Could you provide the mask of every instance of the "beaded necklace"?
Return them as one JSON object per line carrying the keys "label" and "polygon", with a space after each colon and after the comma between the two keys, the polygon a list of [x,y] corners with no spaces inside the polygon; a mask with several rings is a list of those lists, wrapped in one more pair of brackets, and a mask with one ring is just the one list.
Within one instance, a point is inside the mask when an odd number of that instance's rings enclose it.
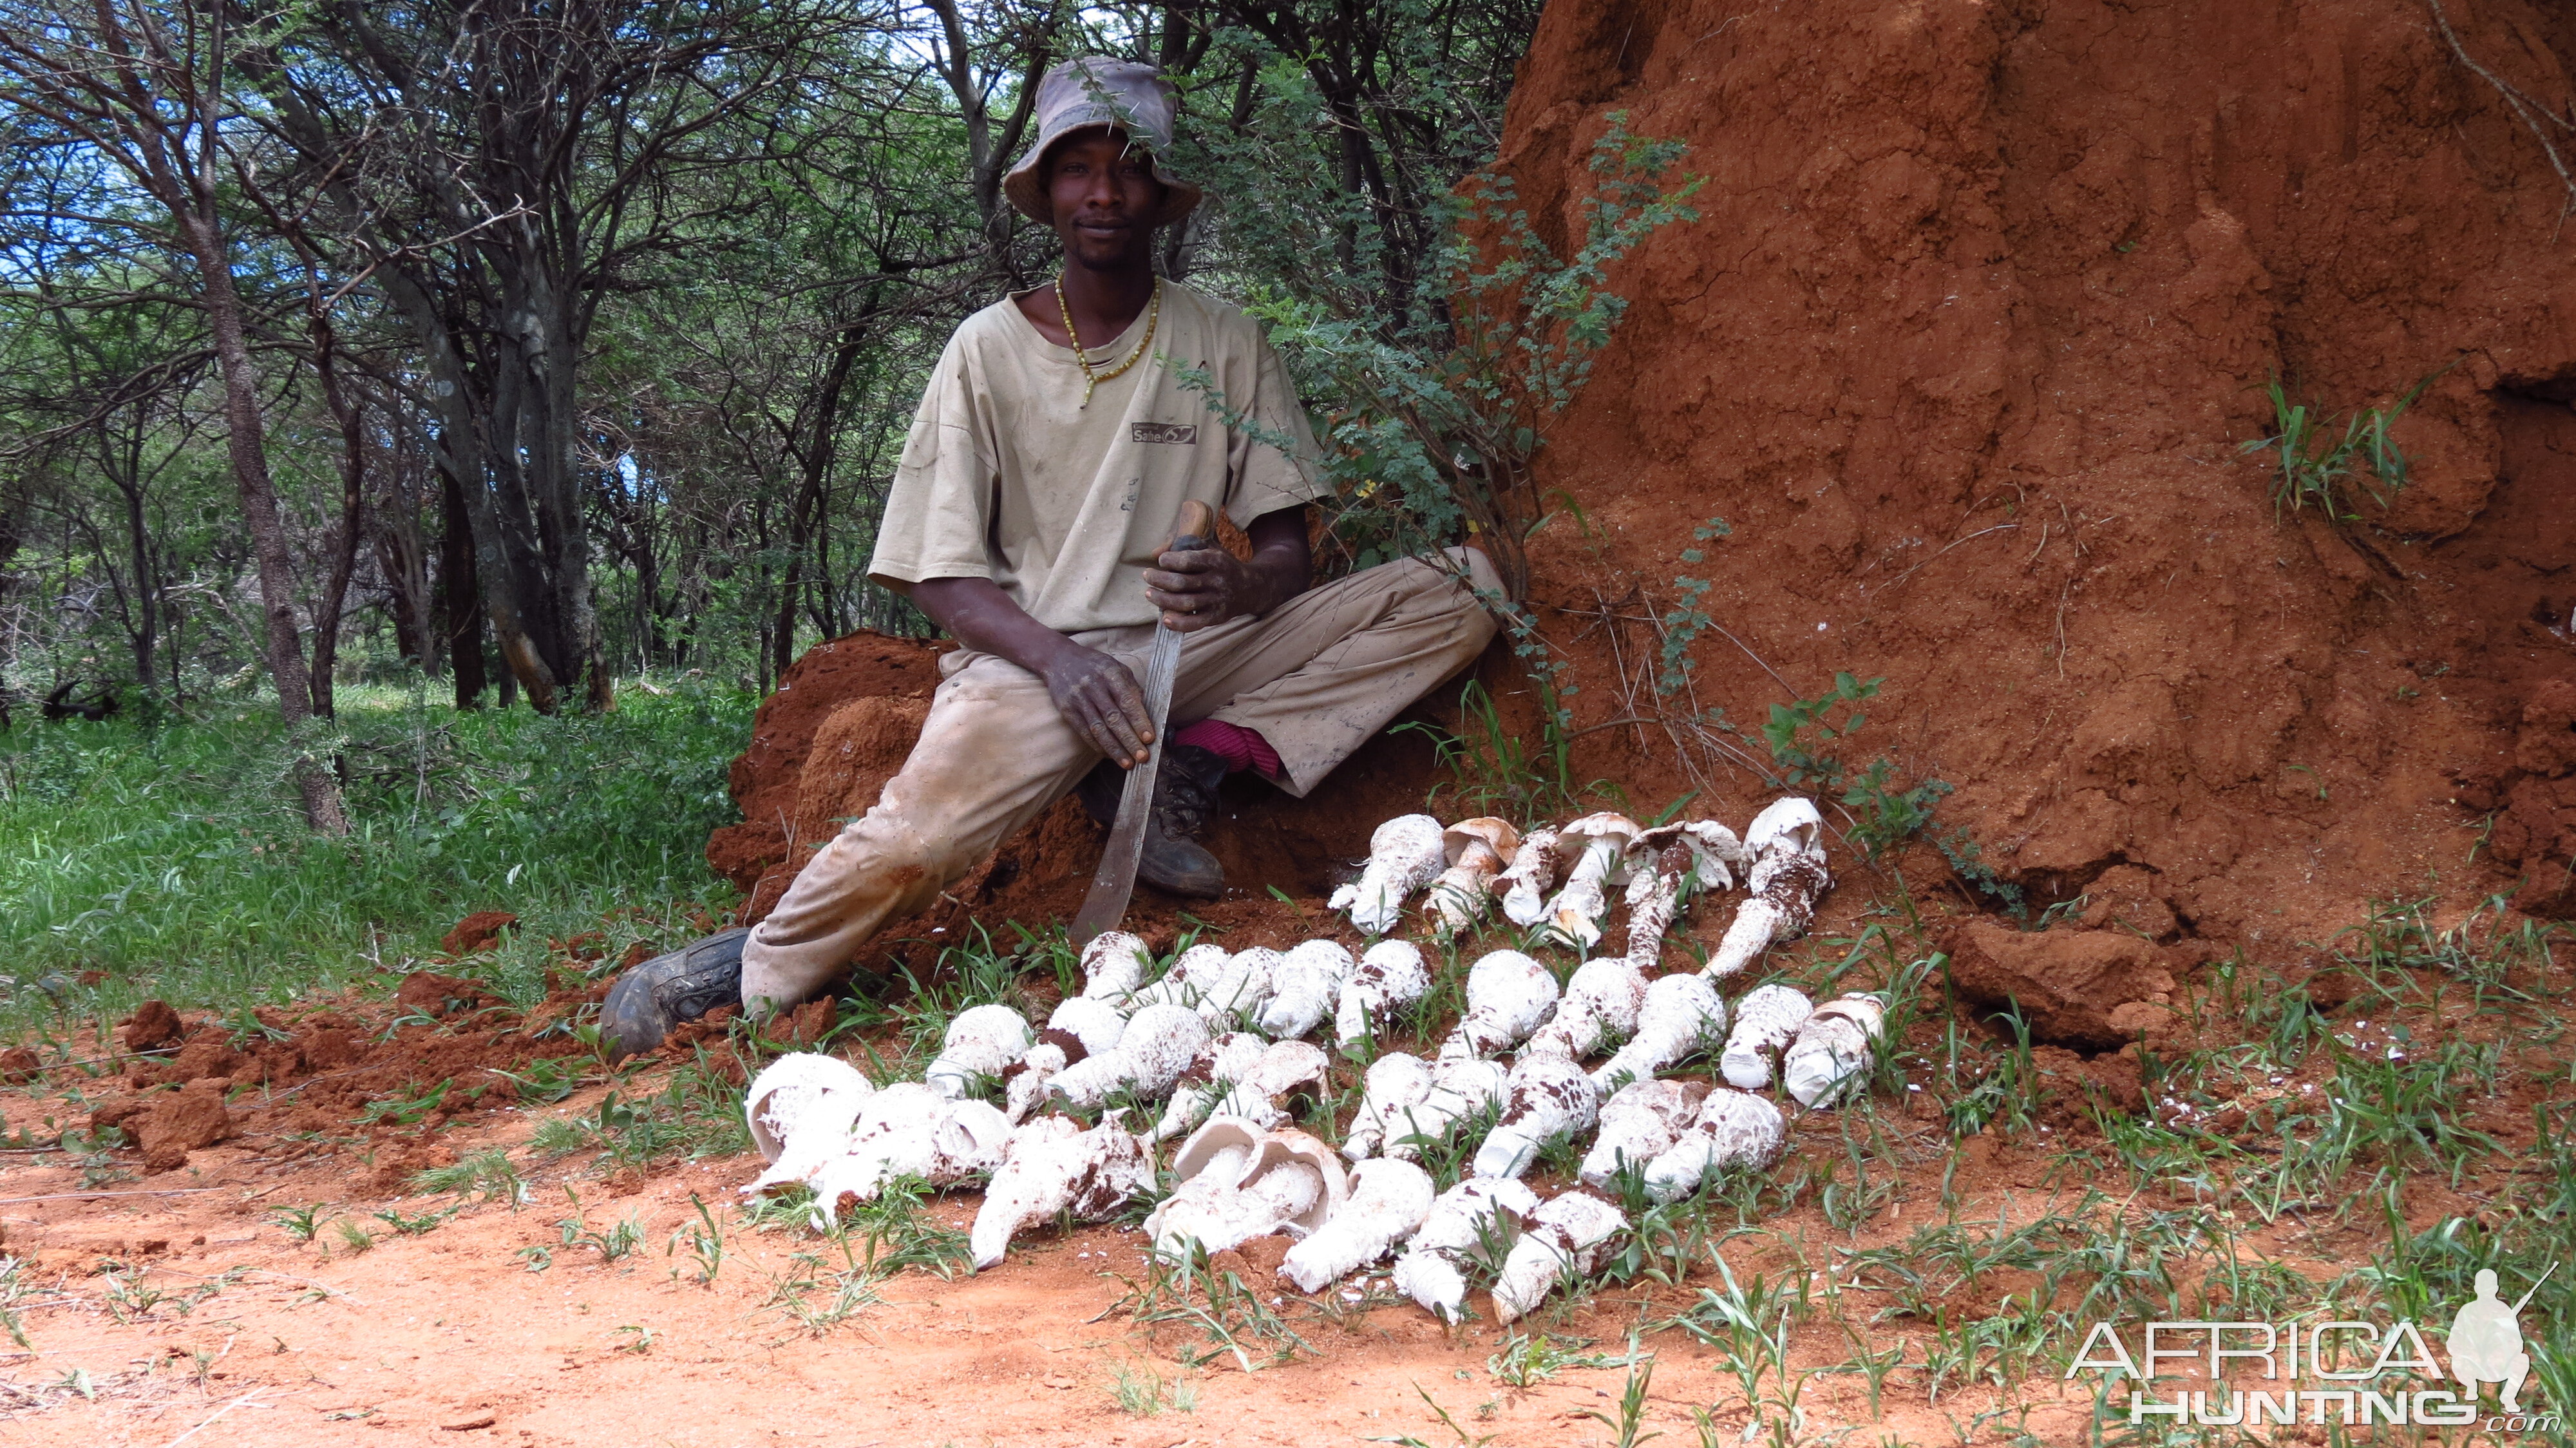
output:
{"label": "beaded necklace", "polygon": [[1095,369],[1075,328],[1059,277],[1053,286],[1063,325],[1072,342],[1077,363],[1087,381],[1082,406],[1086,408],[1098,383],[1120,377],[1145,356],[1155,334],[1158,323],[1162,284],[1160,277],[1156,277],[1149,305],[1146,331],[1126,358],[1106,370]]}

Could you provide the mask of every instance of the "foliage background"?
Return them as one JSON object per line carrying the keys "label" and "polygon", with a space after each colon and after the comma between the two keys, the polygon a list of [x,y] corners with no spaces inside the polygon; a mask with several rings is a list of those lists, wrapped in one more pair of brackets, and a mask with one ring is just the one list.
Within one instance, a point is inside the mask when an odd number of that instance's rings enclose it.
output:
{"label": "foliage background", "polygon": [[[543,493],[534,443],[478,476],[460,476],[454,392],[569,373],[572,503],[602,676],[664,671],[762,692],[803,647],[857,627],[924,634],[927,620],[863,576],[880,507],[926,367],[965,314],[1052,274],[1053,238],[1003,205],[993,184],[1024,144],[1017,104],[1038,70],[1073,53],[1129,54],[1165,63],[1186,98],[1180,165],[1207,181],[1213,202],[1165,239],[1165,270],[1271,317],[1319,415],[1348,440],[1335,462],[1357,511],[1334,522],[1333,567],[1463,535],[1463,520],[1417,484],[1378,497],[1371,368],[1352,366],[1353,346],[1395,348],[1376,360],[1423,365],[1448,339],[1461,181],[1489,158],[1537,0],[1405,0],[1389,5],[1228,0],[1068,9],[996,0],[874,7],[386,7],[359,23],[300,8],[119,0],[113,12],[181,53],[164,85],[211,93],[214,166],[261,379],[268,452],[290,533],[300,621],[324,669],[316,709],[331,713],[330,682],[431,688],[464,708],[521,694],[478,604],[513,586],[474,571],[466,507]],[[77,134],[14,110],[0,147],[0,702],[119,688],[180,709],[261,696],[258,589],[230,492],[221,401],[198,280],[142,197]],[[503,90],[476,25],[554,47],[550,85],[590,87],[587,111],[527,109],[496,130],[452,93],[470,82]],[[93,14],[37,4],[0,17],[0,48],[22,57],[0,94],[32,96],[24,58]],[[345,612],[318,607],[343,552],[350,578]],[[531,135],[563,143],[547,167],[514,157]]]}

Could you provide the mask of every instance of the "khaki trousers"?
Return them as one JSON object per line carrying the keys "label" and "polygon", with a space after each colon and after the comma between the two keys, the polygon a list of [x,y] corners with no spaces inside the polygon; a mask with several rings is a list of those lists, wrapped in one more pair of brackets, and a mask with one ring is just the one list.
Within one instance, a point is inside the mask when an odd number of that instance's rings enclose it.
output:
{"label": "khaki trousers", "polygon": [[[1058,714],[1042,678],[997,656],[959,649],[942,660],[942,677],[918,741],[877,802],[804,865],[771,914],[754,930],[744,949],[742,985],[747,1007],[757,1015],[795,1004],[825,991],[885,923],[916,913],[1078,782],[1102,756]],[[1241,618],[1184,636],[1169,725],[1213,717],[1256,730],[1279,752],[1287,792],[1302,797],[1401,709],[1470,665],[1496,631],[1493,621],[1453,573],[1422,559],[1378,566],[1312,589],[1259,618]],[[1142,680],[1151,625],[1072,634],[1075,641],[1118,657]],[[1480,552],[1449,550],[1451,569],[1465,568],[1479,589],[1499,589],[1498,579]]]}

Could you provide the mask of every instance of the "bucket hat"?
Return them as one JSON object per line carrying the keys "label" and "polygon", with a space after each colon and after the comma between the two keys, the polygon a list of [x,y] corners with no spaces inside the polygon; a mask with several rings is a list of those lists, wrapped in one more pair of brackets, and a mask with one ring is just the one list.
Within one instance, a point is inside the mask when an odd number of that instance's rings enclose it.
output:
{"label": "bucket hat", "polygon": [[1097,126],[1116,126],[1146,150],[1155,176],[1166,188],[1165,199],[1147,223],[1155,227],[1178,220],[1198,205],[1204,194],[1199,186],[1175,176],[1163,162],[1175,138],[1175,89],[1154,65],[1095,56],[1069,60],[1049,70],[1040,81],[1033,110],[1038,126],[1038,136],[1004,178],[1001,189],[1016,210],[1045,226],[1054,224],[1042,163],[1050,148],[1069,133]]}

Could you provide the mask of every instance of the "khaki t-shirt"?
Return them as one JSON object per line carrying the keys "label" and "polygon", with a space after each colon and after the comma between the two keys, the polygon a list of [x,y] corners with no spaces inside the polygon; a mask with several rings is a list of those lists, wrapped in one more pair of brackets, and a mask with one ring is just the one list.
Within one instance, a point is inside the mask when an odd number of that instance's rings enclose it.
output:
{"label": "khaki t-shirt", "polygon": [[[1310,464],[1316,449],[1291,381],[1250,317],[1181,285],[1166,282],[1149,354],[1084,400],[1085,379],[1070,349],[1049,343],[1008,298],[968,318],[949,341],[918,409],[890,489],[869,573],[891,589],[940,577],[988,577],[1037,621],[1061,632],[1150,624],[1156,617],[1141,580],[1187,499],[1221,509],[1237,524],[1330,494]],[[1297,458],[1225,425],[1203,394],[1182,389],[1165,363],[1207,371],[1227,407],[1296,442]],[[1089,351],[1095,372],[1116,366],[1144,334],[1150,307],[1117,340]]]}

